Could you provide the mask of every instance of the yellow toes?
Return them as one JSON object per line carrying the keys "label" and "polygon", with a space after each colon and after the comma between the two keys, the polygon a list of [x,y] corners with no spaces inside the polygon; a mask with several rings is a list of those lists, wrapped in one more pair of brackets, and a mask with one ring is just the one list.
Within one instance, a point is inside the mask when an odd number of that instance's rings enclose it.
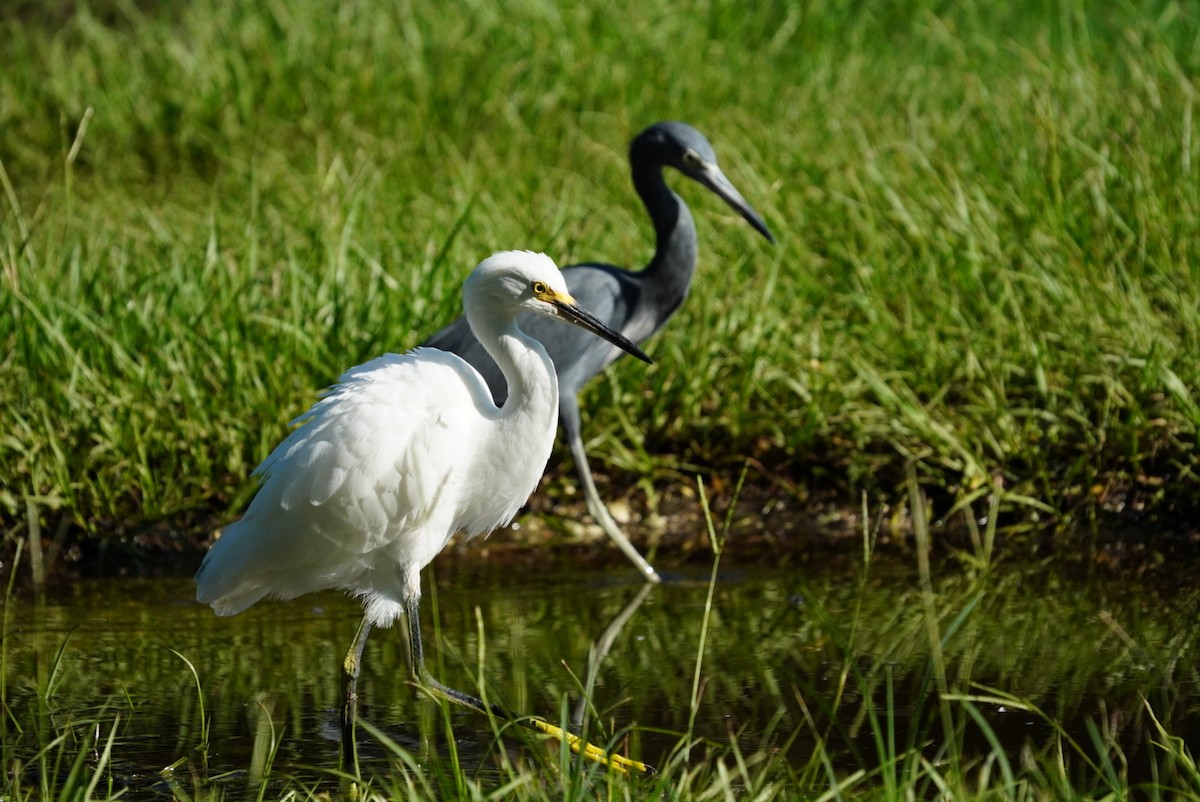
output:
{"label": "yellow toes", "polygon": [[583,740],[578,736],[568,732],[544,719],[533,717],[530,721],[533,727],[558,740],[567,742],[571,749],[591,760],[626,775],[631,771],[645,773],[652,770],[643,763],[620,755],[607,753],[601,748]]}

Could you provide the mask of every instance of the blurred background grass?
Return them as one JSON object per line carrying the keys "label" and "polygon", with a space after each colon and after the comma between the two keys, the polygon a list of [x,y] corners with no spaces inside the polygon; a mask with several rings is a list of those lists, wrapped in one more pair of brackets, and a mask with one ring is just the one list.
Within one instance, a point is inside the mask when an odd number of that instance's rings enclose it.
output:
{"label": "blurred background grass", "polygon": [[772,249],[717,202],[673,181],[698,216],[702,257],[692,299],[649,349],[656,368],[622,364],[591,386],[585,404],[597,467],[628,484],[640,472],[662,487],[695,470],[727,471],[754,457],[769,480],[853,503],[863,490],[893,499],[911,461],[924,487],[962,505],[1000,491],[1006,511],[1070,522],[1110,510],[1181,522],[1196,508],[1200,309],[1196,102],[1200,81],[1200,18],[1192,6],[1175,2],[861,3],[612,2],[592,9],[521,0],[443,6],[408,2],[17,2],[0,10],[0,343],[0,524],[12,538],[38,526],[114,540],[166,519],[182,531],[233,514],[249,492],[247,475],[318,392],[347,367],[386,350],[406,350],[458,313],[460,281],[479,259],[502,247],[544,250],[562,264],[593,258],[639,267],[651,254],[651,232],[627,178],[626,142],[649,122],[683,118],[710,136],[728,174],[781,238]]}

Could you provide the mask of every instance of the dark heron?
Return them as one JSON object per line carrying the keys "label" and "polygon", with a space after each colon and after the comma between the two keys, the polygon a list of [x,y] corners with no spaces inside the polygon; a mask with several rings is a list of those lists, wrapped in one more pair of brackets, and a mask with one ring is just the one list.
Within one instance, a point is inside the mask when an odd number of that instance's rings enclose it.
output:
{"label": "dark heron", "polygon": [[[563,269],[571,295],[609,326],[637,344],[660,330],[687,297],[697,258],[697,231],[687,204],[665,184],[663,167],[671,167],[713,191],[769,241],[775,241],[766,224],[722,173],[711,145],[701,133],[683,122],[659,122],[640,132],[630,144],[630,158],[633,183],[654,224],[657,242],[654,256],[643,270],[634,273],[609,264],[585,263]],[[559,378],[559,417],[582,484],[589,513],[649,581],[661,581],[652,566],[641,556],[618,526],[600,498],[589,467],[582,437],[577,395],[585,383],[624,353],[618,348],[581,332],[545,325],[541,320],[523,315],[520,326],[545,344]],[[424,344],[458,354],[475,367],[487,381],[497,403],[502,403],[508,392],[501,372],[461,317],[429,338]]]}

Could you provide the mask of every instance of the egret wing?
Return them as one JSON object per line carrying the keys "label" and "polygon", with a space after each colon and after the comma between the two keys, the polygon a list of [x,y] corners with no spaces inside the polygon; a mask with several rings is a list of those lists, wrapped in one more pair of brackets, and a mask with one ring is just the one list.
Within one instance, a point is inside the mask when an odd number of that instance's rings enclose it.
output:
{"label": "egret wing", "polygon": [[[384,356],[348,371],[331,391],[295,422],[300,424],[255,471],[262,485],[242,519],[225,530],[197,574],[199,600],[213,602],[219,613],[235,613],[267,595],[288,599],[321,588],[378,585],[383,592],[404,582],[400,571],[370,579],[379,564],[423,566],[437,554],[454,528],[456,486],[448,482],[458,438],[469,438],[481,420],[480,401],[490,404],[484,384],[460,359],[434,350]],[[397,558],[384,562],[372,558],[381,549],[391,550]]]}

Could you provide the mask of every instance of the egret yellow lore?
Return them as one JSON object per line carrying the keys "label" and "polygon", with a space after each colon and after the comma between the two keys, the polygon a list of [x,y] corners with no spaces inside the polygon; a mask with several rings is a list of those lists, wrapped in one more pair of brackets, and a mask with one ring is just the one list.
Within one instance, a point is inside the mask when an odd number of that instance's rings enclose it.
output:
{"label": "egret yellow lore", "polygon": [[288,599],[323,589],[343,589],[362,599],[365,614],[344,663],[343,760],[356,766],[354,741],[358,677],[367,636],[373,627],[389,627],[402,613],[408,616],[411,645],[410,674],[420,685],[459,704],[521,723],[565,740],[594,759],[620,769],[646,769],[641,763],[606,754],[543,720],[515,716],[472,695],[442,685],[426,672],[419,623],[420,572],[458,531],[471,538],[509,523],[535,489],[551,453],[558,411],[558,386],[554,367],[544,347],[517,326],[516,315],[532,312],[579,326],[649,363],[638,347],[575,304],[555,263],[543,254],[513,251],[495,253],[476,267],[464,284],[464,311],[474,333],[503,372],[508,388],[507,399],[498,407],[480,373],[456,355],[432,348],[418,348],[404,355],[388,354],[347,371],[327,394],[297,421],[300,425],[254,470],[261,486],[242,518],[225,529],[196,573],[197,601],[211,604],[217,615],[234,615],[266,597]]}

